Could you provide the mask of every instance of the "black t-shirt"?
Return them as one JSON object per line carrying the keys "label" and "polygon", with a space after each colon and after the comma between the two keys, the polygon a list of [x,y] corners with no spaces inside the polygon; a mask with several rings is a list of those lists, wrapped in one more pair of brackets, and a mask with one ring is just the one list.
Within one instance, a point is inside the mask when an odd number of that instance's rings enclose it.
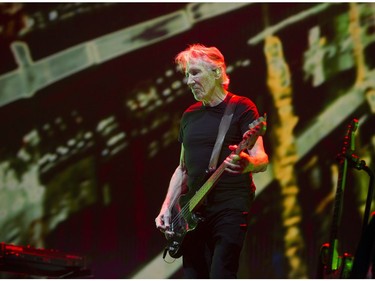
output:
{"label": "black t-shirt", "polygon": [[[179,141],[183,143],[185,151],[185,160],[188,176],[188,185],[189,189],[199,189],[203,183],[202,179],[208,167],[211,155],[218,133],[219,126],[229,99],[233,95],[229,93],[224,101],[214,107],[204,106],[201,101],[192,105],[183,113],[180,130]],[[255,191],[251,173],[238,175],[234,175],[224,172],[216,185],[209,194],[207,202],[208,206],[212,205],[216,206],[215,209],[232,208],[239,208],[242,210],[248,210],[250,193]],[[230,126],[224,140],[218,163],[218,167],[231,152],[227,146],[240,143],[243,135],[248,129],[249,124],[259,117],[258,111],[254,103],[248,97],[237,96],[237,103]]]}

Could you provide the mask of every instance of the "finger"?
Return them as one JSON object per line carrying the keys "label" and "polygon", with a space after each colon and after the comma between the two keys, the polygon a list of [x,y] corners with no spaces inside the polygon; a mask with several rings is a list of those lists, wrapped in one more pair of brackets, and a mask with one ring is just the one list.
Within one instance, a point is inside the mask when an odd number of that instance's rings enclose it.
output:
{"label": "finger", "polygon": [[167,231],[164,232],[167,237],[173,237],[175,233],[172,231],[167,230]]}
{"label": "finger", "polygon": [[161,225],[161,220],[158,216],[155,220],[156,227],[159,229],[160,228],[162,224]]}
{"label": "finger", "polygon": [[228,165],[230,169],[231,168],[235,170],[239,168],[240,163],[239,158],[235,157],[228,157],[225,161],[227,167]]}
{"label": "finger", "polygon": [[224,160],[231,163],[238,160],[239,159],[241,158],[237,155],[235,154],[231,154]]}
{"label": "finger", "polygon": [[166,230],[167,229],[163,226],[160,226],[156,228],[158,229],[162,232],[164,233]]}
{"label": "finger", "polygon": [[241,168],[241,166],[240,165],[236,163],[231,160],[230,161],[226,160],[225,159],[226,166],[225,170],[231,173],[238,173]]}
{"label": "finger", "polygon": [[163,218],[162,217],[164,227],[168,229],[170,225],[170,216],[166,215],[164,215]]}
{"label": "finger", "polygon": [[160,231],[164,233],[166,230],[166,226],[164,224],[163,219],[158,217],[158,218],[155,219],[156,228],[160,230]]}
{"label": "finger", "polygon": [[225,163],[227,168],[234,169],[236,169],[238,165],[238,162],[237,161],[232,159],[233,158],[226,158],[228,159],[224,160]]}
{"label": "finger", "polygon": [[238,170],[228,167],[224,169],[229,173],[234,174],[238,174],[242,173]]}
{"label": "finger", "polygon": [[234,163],[240,160],[242,158],[238,155],[232,155],[231,159],[232,157],[232,162],[234,162]]}
{"label": "finger", "polygon": [[164,216],[160,216],[155,219],[155,223],[157,227],[164,227]]}
{"label": "finger", "polygon": [[229,149],[233,151],[234,150],[237,148],[237,145],[229,145]]}

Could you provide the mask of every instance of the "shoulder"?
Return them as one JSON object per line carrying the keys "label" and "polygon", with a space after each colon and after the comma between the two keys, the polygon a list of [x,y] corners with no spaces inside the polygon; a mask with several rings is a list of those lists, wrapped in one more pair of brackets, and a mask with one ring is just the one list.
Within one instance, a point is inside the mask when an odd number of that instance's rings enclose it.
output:
{"label": "shoulder", "polygon": [[188,107],[184,112],[184,114],[200,110],[202,107],[202,102],[197,102],[193,104]]}
{"label": "shoulder", "polygon": [[183,124],[187,122],[187,120],[191,119],[194,116],[198,113],[202,111],[202,102],[197,102],[191,105],[184,111],[182,115],[181,122]]}
{"label": "shoulder", "polygon": [[245,123],[247,124],[251,122],[259,117],[259,113],[257,107],[253,101],[249,98],[244,96],[236,95],[232,96],[234,102],[236,103],[235,116],[238,116],[239,120],[241,120]]}
{"label": "shoulder", "polygon": [[256,106],[255,104],[250,98],[243,96],[232,94],[232,100],[239,106],[244,109],[251,109],[256,110]]}

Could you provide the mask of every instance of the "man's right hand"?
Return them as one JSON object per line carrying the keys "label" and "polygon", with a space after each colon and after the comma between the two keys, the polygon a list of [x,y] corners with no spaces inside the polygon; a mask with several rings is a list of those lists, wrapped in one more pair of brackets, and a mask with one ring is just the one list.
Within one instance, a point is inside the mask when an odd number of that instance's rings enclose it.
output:
{"label": "man's right hand", "polygon": [[159,214],[155,220],[157,230],[158,229],[162,232],[164,233],[169,231],[170,227],[171,219],[171,212],[168,207],[162,207],[162,208]]}

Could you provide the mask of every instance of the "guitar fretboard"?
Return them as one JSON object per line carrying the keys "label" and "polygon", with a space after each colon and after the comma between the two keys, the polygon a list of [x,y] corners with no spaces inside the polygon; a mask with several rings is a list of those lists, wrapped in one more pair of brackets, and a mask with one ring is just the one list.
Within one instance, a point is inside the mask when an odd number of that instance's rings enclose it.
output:
{"label": "guitar fretboard", "polygon": [[[225,170],[227,165],[224,161],[215,171],[210,177],[188,202],[189,206],[189,211],[192,212],[200,205],[205,198],[209,192],[215,185]],[[254,145],[257,139],[260,135],[264,134],[266,128],[265,126],[266,116],[259,118],[249,125],[249,130],[237,147],[232,153],[238,155],[246,148],[250,150]]]}

